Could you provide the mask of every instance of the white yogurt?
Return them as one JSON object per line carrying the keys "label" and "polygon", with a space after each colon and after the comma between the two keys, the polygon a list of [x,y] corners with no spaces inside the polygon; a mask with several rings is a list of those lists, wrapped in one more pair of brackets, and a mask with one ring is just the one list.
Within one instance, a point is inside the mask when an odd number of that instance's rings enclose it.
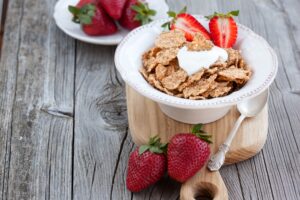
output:
{"label": "white yogurt", "polygon": [[219,47],[215,46],[211,49],[207,51],[188,51],[187,46],[183,46],[179,51],[177,55],[180,67],[184,69],[188,74],[189,75],[191,75],[197,72],[202,68],[207,68],[214,63],[219,59],[226,61],[227,61],[228,57],[228,53],[223,49]]}

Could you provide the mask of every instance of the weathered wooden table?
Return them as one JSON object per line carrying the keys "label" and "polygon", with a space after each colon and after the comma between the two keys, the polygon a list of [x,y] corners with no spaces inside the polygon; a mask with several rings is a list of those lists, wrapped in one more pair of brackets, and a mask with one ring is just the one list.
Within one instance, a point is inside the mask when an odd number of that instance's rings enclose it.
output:
{"label": "weathered wooden table", "polygon": [[[2,43],[0,73],[0,199],[32,199],[36,200],[49,199],[76,199],[80,200],[95,199],[107,200],[148,199],[178,199],[180,185],[166,178],[153,187],[139,194],[133,194],[126,190],[125,185],[126,168],[128,156],[134,147],[128,129],[124,88],[124,83],[116,71],[113,59],[115,47],[90,45],[70,38],[57,28],[52,17],[55,0],[0,0],[1,23]],[[269,137],[263,150],[256,157],[235,165],[223,167],[221,172],[229,191],[230,199],[300,200],[300,38],[300,0],[294,0],[201,0],[186,1],[180,0],[168,0],[169,6],[177,11],[186,4],[191,13],[207,15],[215,11],[241,10],[238,20],[267,39],[277,52],[279,60],[279,71],[275,82],[271,87],[271,94],[269,104]]]}

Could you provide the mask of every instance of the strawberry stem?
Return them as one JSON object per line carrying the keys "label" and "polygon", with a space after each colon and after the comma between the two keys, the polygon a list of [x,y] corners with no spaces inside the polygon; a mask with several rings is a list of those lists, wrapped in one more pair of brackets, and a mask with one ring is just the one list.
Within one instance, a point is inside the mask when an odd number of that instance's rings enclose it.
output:
{"label": "strawberry stem", "polygon": [[161,143],[161,140],[158,135],[155,136],[150,138],[148,144],[142,145],[139,148],[139,155],[140,155],[147,151],[151,151],[150,152],[159,154],[166,153],[167,149],[167,143]]}
{"label": "strawberry stem", "polygon": [[87,4],[80,8],[73,6],[70,5],[68,8],[69,12],[71,12],[73,14],[73,18],[72,20],[73,22],[82,24],[87,25],[92,23],[92,18],[94,17],[96,9],[96,6],[92,4]]}
{"label": "strawberry stem", "polygon": [[138,13],[136,14],[134,20],[138,21],[143,25],[144,25],[152,21],[151,16],[155,16],[156,15],[156,11],[152,9],[150,9],[147,3],[143,3],[139,1],[130,8]]}
{"label": "strawberry stem", "polygon": [[210,144],[212,143],[211,140],[211,135],[207,135],[207,131],[206,133],[203,129],[202,131],[203,125],[204,124],[196,124],[198,125],[194,125],[192,128],[191,132],[199,138]]}
{"label": "strawberry stem", "polygon": [[235,10],[231,11],[225,14],[221,13],[214,12],[214,13],[213,15],[205,16],[205,18],[209,19],[209,20],[216,16],[225,18],[237,16],[239,15],[239,10]]}

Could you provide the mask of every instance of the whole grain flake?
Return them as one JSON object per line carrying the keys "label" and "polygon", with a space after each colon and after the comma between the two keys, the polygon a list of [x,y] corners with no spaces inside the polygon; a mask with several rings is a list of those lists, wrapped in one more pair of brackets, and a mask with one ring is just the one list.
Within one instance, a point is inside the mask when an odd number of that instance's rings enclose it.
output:
{"label": "whole grain flake", "polygon": [[158,37],[155,42],[155,46],[161,48],[177,48],[183,46],[183,45],[186,41],[184,34],[182,31],[178,31],[174,30],[175,31],[163,32],[158,36]]}
{"label": "whole grain flake", "polygon": [[203,51],[211,49],[213,45],[210,40],[205,39],[201,34],[196,34],[193,41],[189,42],[186,41],[184,35],[181,31],[170,31],[161,33],[155,41],[155,46],[153,47],[143,54],[142,59],[143,66],[140,70],[140,72],[145,79],[155,88],[169,95],[175,96],[179,98],[183,98],[195,100],[201,100],[219,97],[227,95],[245,85],[251,76],[252,72],[239,51],[232,49],[225,49],[228,53],[228,60],[226,61],[219,59],[208,68],[210,69],[202,68],[201,70],[190,76],[179,66],[177,55],[180,47],[187,46],[190,51]]}

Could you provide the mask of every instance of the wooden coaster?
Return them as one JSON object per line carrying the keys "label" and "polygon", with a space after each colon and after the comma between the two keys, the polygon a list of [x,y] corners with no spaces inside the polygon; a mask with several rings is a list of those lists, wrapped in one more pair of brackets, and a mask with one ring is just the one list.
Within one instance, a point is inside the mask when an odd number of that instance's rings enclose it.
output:
{"label": "wooden coaster", "polygon": [[[192,126],[174,120],[168,117],[163,113],[155,102],[142,96],[128,86],[126,88],[129,127],[134,142],[139,145],[147,143],[151,136],[159,135],[164,142],[167,142],[171,137],[177,133],[183,133],[190,132]],[[260,114],[253,118],[245,119],[232,143],[229,152],[227,153],[225,163],[227,164],[231,164],[245,160],[257,154],[262,148],[266,141],[268,130],[268,110],[266,106]],[[197,174],[182,185],[180,196],[181,200],[193,200],[195,195],[202,191],[209,192],[213,199],[224,200],[228,199],[226,187],[219,172],[209,172],[205,165]],[[215,122],[204,125],[204,130],[212,135],[213,144],[211,146],[212,155],[218,150],[219,145],[224,142],[235,122],[240,115],[234,106],[225,117]]]}

